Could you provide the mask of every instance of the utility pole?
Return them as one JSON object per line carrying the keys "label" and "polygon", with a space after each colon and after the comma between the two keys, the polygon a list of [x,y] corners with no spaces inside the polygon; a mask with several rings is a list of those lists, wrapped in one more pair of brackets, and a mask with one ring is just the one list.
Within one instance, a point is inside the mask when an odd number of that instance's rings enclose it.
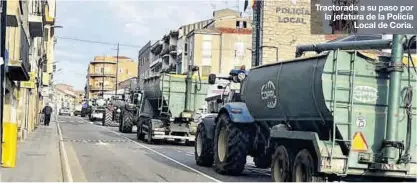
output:
{"label": "utility pole", "polygon": [[101,92],[103,100],[104,98],[104,76],[105,78],[104,70],[105,64],[104,63],[106,59],[105,60],[105,56],[103,57],[102,70],[102,81]]}
{"label": "utility pole", "polygon": [[117,48],[116,63],[116,75],[115,90],[115,95],[117,95],[118,85],[118,74],[119,70],[118,72],[119,68],[118,70],[119,62],[119,43],[117,44]]}
{"label": "utility pole", "polygon": [[[1,6],[1,10],[0,17],[1,17],[0,24],[1,27],[0,32],[0,56],[3,60],[0,67],[0,83],[1,81],[0,88],[0,136],[2,140],[3,134],[3,120],[4,100],[3,102],[5,90],[4,87],[5,70],[6,58],[6,51],[5,47],[6,39],[6,18],[7,12],[6,14],[7,8],[7,1],[2,1],[0,2]],[[2,157],[2,147],[0,147],[0,157]]]}

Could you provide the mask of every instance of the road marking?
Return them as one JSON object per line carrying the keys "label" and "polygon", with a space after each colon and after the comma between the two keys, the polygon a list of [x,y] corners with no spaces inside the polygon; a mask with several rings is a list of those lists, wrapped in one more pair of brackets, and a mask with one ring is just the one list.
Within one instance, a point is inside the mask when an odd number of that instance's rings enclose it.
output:
{"label": "road marking", "polygon": [[77,154],[71,144],[72,143],[68,143],[66,147],[68,154],[68,159],[72,160],[71,163],[70,168],[72,164],[72,166],[74,171],[70,172],[74,175],[75,182],[88,182],[88,181],[84,172],[85,172],[82,167],[77,156]]}
{"label": "road marking", "polygon": [[216,182],[221,182],[221,181],[206,174],[202,172],[184,164],[176,160],[161,153],[145,145],[138,143],[138,142],[128,138],[122,135],[121,134],[111,130],[107,128],[102,126],[97,126],[101,128],[102,128],[119,136],[127,140],[131,141],[136,144],[142,147],[159,155],[169,160],[193,171],[203,176]]}
{"label": "road marking", "polygon": [[62,132],[58,121],[56,124],[57,126],[60,139],[60,143],[59,141],[61,151],[64,161],[65,173],[68,180],[66,181],[69,182],[73,182],[73,179],[69,164],[69,163],[66,151],[63,140]]}

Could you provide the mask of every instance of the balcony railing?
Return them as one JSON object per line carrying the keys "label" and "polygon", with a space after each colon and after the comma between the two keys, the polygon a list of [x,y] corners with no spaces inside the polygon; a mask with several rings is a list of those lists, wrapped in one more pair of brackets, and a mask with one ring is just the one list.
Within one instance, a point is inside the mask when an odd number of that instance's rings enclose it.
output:
{"label": "balcony railing", "polygon": [[17,60],[10,60],[8,66],[9,67],[8,72],[10,78],[14,81],[29,81],[30,77],[29,74],[31,67],[30,69],[29,56],[30,46],[25,32],[21,26],[20,50],[20,58]]}
{"label": "balcony railing", "polygon": [[90,86],[89,90],[92,91],[103,91],[101,90],[105,91],[109,91],[114,90],[114,87],[108,86],[103,86],[105,87],[99,86]]}
{"label": "balcony railing", "polygon": [[92,77],[116,77],[116,74],[114,73],[89,73],[89,76]]}

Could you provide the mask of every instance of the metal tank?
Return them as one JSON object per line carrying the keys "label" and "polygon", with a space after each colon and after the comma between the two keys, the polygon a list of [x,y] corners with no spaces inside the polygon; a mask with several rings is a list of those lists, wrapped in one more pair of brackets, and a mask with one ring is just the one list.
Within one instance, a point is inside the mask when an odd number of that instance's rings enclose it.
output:
{"label": "metal tank", "polygon": [[[186,75],[167,74],[163,73],[159,77],[155,77],[145,80],[143,89],[145,98],[150,105],[144,105],[151,107],[154,113],[154,117],[156,117],[165,112],[169,113],[172,118],[180,116],[180,113],[184,111],[185,107],[186,89],[186,85],[185,81]],[[204,99],[207,95],[208,85],[206,80],[202,80],[200,85],[197,79],[193,79],[192,83],[191,96],[189,101],[190,109],[193,111],[197,111],[205,103]],[[165,109],[161,110],[163,105]]]}
{"label": "metal tank", "polygon": [[[339,131],[344,139],[348,139],[347,136],[352,129],[348,129],[349,125],[343,125],[342,123],[364,119],[371,121],[385,121],[388,105],[389,72],[378,72],[379,68],[388,58],[380,57],[378,61],[359,53],[340,51],[333,51],[313,57],[304,58],[262,66],[252,69],[246,80],[242,89],[242,98],[255,120],[291,121],[293,130],[306,131],[316,131],[321,138],[327,138],[331,130],[332,123],[336,120]],[[399,112],[400,118],[399,124],[406,128],[406,120],[405,111],[402,107]],[[401,88],[405,88],[408,84],[408,74],[406,68],[402,75]],[[382,140],[383,135],[374,134],[368,141]],[[370,130],[376,128],[383,128],[374,123],[370,123],[365,126]],[[415,73],[410,73],[411,83],[415,87],[416,77]],[[405,140],[405,134],[399,134],[400,138]],[[413,98],[417,97],[415,92]],[[354,110],[349,110],[350,106]]]}

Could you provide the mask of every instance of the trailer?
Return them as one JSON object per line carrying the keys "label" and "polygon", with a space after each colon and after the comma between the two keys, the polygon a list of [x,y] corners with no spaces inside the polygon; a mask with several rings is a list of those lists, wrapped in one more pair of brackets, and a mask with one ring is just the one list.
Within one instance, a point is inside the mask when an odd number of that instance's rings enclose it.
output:
{"label": "trailer", "polygon": [[[225,103],[215,118],[204,118],[197,129],[195,151],[196,163],[201,166],[213,166],[217,173],[230,175],[239,174],[244,170],[247,155],[253,156],[255,163],[262,167],[271,167],[272,179],[277,182],[292,181],[297,182],[332,181],[416,181],[417,162],[416,149],[416,107],[412,106],[412,98],[416,98],[415,90],[417,73],[410,63],[414,63],[411,56],[403,54],[403,50],[410,50],[410,45],[415,44],[415,36],[405,40],[403,35],[394,35],[392,40],[359,41],[298,46],[296,54],[297,58],[307,51],[315,51],[319,53],[315,56],[290,60],[261,66],[251,69],[248,75],[239,80],[242,84],[240,91],[235,99]],[[373,58],[363,54],[361,50],[380,49],[388,49],[392,49],[392,55],[383,55]]]}
{"label": "trailer", "polygon": [[208,81],[202,81],[199,76],[194,76],[194,72],[198,71],[198,67],[192,67],[192,70],[187,75],[183,75],[164,73],[144,80],[143,90],[138,90],[133,98],[137,100],[123,111],[121,118],[132,121],[129,126],[125,125],[126,131],[130,131],[133,125],[137,125],[137,139],[144,140],[149,143],[166,140],[171,141],[184,142],[192,144],[196,138],[194,136],[197,126],[195,118],[198,110],[204,103],[204,98],[207,93]]}

